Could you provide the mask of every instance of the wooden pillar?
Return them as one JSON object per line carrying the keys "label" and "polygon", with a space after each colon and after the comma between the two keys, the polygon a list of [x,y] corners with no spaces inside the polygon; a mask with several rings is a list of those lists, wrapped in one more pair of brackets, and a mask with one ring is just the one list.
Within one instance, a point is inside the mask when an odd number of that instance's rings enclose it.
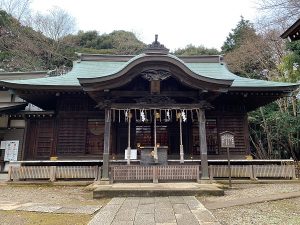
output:
{"label": "wooden pillar", "polygon": [[59,130],[58,125],[59,127],[59,122],[57,117],[53,118],[53,135],[51,140],[52,142],[52,148],[50,157],[55,156],[57,156],[57,146],[58,142]]}
{"label": "wooden pillar", "polygon": [[180,130],[180,163],[183,164],[184,162],[184,153],[183,144],[183,140],[182,135],[183,137],[182,130],[182,116],[181,113],[179,118]]}
{"label": "wooden pillar", "polygon": [[209,179],[208,172],[208,164],[207,151],[206,132],[206,126],[205,111],[201,109],[197,110],[199,126],[199,137],[200,145],[201,163],[201,179],[204,180]]}
{"label": "wooden pillar", "polygon": [[130,139],[131,137],[131,119],[132,115],[130,111],[128,113],[128,139],[127,154],[127,164],[130,165],[131,147]]}
{"label": "wooden pillar", "polygon": [[[30,142],[29,141],[27,137],[28,133],[30,133],[30,120],[25,117],[27,116],[24,116],[25,124],[25,126],[23,138],[22,150],[21,159],[19,160],[25,160],[28,154],[26,151],[27,148],[28,150],[28,143],[26,142]],[[2,154],[4,154],[3,152]]]}
{"label": "wooden pillar", "polygon": [[154,157],[153,155],[155,163],[158,163],[158,159],[157,146],[157,134],[156,119],[156,110],[154,110]]}
{"label": "wooden pillar", "polygon": [[102,180],[109,180],[109,162],[110,144],[110,133],[111,127],[111,109],[105,109],[105,118],[104,137],[104,146],[103,157],[102,176]]}

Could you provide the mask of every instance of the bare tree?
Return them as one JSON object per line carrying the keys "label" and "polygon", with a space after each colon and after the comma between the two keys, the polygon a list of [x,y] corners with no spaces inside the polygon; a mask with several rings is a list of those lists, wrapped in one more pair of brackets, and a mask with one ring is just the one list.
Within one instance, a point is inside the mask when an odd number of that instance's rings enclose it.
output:
{"label": "bare tree", "polygon": [[37,13],[35,17],[34,24],[34,28],[39,31],[40,31],[45,35],[54,40],[57,42],[63,37],[75,31],[75,25],[76,27],[75,18],[73,17],[64,10],[60,8],[56,7],[55,7],[50,10],[48,14],[44,15]]}
{"label": "bare tree", "polygon": [[0,8],[10,14],[14,17],[20,22],[25,23],[28,18],[28,16],[29,18],[31,13],[30,6],[31,0],[0,0]]}
{"label": "bare tree", "polygon": [[300,11],[300,1],[298,0],[258,0],[258,8],[260,11],[261,15],[260,22],[262,22],[263,27],[271,27],[279,29],[285,29],[293,23],[298,19],[299,19]]}

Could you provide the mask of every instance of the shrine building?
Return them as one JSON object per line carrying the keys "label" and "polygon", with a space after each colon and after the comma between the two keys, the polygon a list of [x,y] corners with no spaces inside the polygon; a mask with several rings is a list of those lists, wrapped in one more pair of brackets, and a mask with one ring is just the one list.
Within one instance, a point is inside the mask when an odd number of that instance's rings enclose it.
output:
{"label": "shrine building", "polygon": [[231,150],[232,157],[236,159],[244,159],[246,155],[250,154],[250,148],[247,113],[282,97],[289,96],[300,84],[295,84],[245,78],[235,75],[228,70],[221,56],[177,56],[170,54],[168,49],[158,42],[157,39],[145,49],[143,53],[136,56],[120,55],[103,55],[79,54],[79,60],[74,62],[73,69],[65,75],[25,80],[11,80],[1,81],[1,85],[10,90],[21,98],[43,110],[24,113],[19,112],[25,120],[24,140],[21,151],[21,160],[47,160],[51,157],[56,157],[60,160],[66,159],[77,160],[99,160],[103,163],[102,170],[102,178],[108,178],[110,164],[117,162],[127,164],[156,165],[163,165],[173,163],[181,164],[197,160],[201,163],[202,177],[207,177],[207,159],[226,159],[226,149],[221,148],[220,141],[220,133],[228,131],[235,135],[235,148]]}

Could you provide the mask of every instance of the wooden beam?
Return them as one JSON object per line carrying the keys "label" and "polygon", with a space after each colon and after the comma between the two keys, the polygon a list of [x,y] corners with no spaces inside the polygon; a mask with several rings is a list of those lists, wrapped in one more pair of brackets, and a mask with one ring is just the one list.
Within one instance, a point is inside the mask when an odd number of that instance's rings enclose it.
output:
{"label": "wooden beam", "polygon": [[193,109],[206,108],[210,108],[210,104],[206,102],[202,102],[204,103],[188,104],[173,104],[175,103],[167,104],[146,104],[128,103],[112,103],[111,106],[112,109]]}
{"label": "wooden beam", "polygon": [[[113,91],[109,91],[109,95],[115,97],[135,97],[148,96],[146,95],[151,96],[150,92],[148,91],[129,91],[111,90]],[[196,91],[162,91],[157,95],[159,96],[178,97],[196,97],[200,94]],[[97,91],[99,92],[90,92],[94,97],[99,98],[106,96],[107,96],[107,92],[101,91]],[[201,94],[206,93],[208,92],[202,92],[201,90]]]}

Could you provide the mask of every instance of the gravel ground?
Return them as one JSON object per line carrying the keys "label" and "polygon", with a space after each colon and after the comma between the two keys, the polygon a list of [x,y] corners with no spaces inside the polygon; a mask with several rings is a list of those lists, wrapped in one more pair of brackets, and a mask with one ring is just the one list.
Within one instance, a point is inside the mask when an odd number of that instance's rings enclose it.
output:
{"label": "gravel ground", "polygon": [[[212,210],[211,211],[220,222],[225,225],[246,225],[250,224],[269,225],[273,224],[288,225],[300,225],[300,198],[293,198],[289,199],[259,203],[241,206],[237,206],[220,209]],[[234,184],[232,189],[225,190],[225,196],[220,197],[212,196],[208,196],[199,198],[203,203],[208,202],[225,201],[246,198],[254,198],[258,196],[262,196],[271,194],[291,192],[296,191],[300,191],[300,183],[292,183],[288,184],[280,183],[274,184]]]}
{"label": "gravel ground", "polygon": [[84,187],[74,186],[58,186],[36,185],[23,185],[19,186],[13,185],[2,185],[0,188],[0,201],[7,201],[23,203],[29,202],[38,203],[42,203],[44,202],[53,205],[69,206],[76,205],[102,205],[107,203],[110,199],[92,199],[92,191],[86,191]]}
{"label": "gravel ground", "polygon": [[272,184],[233,184],[231,189],[225,190],[225,195],[220,197],[216,196],[208,196],[200,198],[203,201],[211,202],[220,201],[225,201],[243,198],[251,198],[255,196],[262,196],[271,194],[282,193],[300,191],[300,183],[274,183]]}
{"label": "gravel ground", "polygon": [[[105,205],[111,199],[92,199],[92,191],[87,191],[84,187],[72,186],[58,186],[36,185],[24,185],[20,186],[12,185],[0,185],[0,204],[7,201],[21,203],[45,203],[51,205],[56,205],[68,207],[94,205]],[[6,211],[0,210],[0,225],[56,225],[60,224],[69,225],[86,225],[91,220],[93,215],[81,214],[67,214],[47,213],[43,213],[20,211]]]}
{"label": "gravel ground", "polygon": [[282,225],[300,225],[300,198],[295,198],[293,199],[289,199],[262,203],[252,204],[244,206],[238,206],[227,208],[212,210],[211,211],[220,222],[221,224],[226,225],[251,225],[255,224],[264,225],[271,225],[275,224]]}
{"label": "gravel ground", "polygon": [[[282,200],[260,203],[224,208],[211,211],[222,224],[227,225],[233,225],[264,224],[296,225],[300,225],[300,198]],[[30,202],[39,203],[43,202],[51,205],[55,204],[63,206],[86,205],[105,205],[110,199],[102,199],[98,200],[92,199],[92,195],[91,191],[86,191],[84,187],[64,186],[26,185],[21,186],[9,185],[0,185],[0,201],[7,201],[23,203]],[[203,202],[207,202],[226,201],[235,199],[250,198],[272,194],[289,192],[300,191],[300,183],[278,183],[274,184],[234,184],[232,189],[225,190],[225,196],[218,197],[212,196],[200,197],[199,200]],[[92,218],[83,214],[80,218],[75,214],[67,216],[55,214],[45,214],[11,211],[0,211],[0,224],[10,224],[14,225],[18,224],[62,224],[66,225],[81,224],[85,224]]]}

